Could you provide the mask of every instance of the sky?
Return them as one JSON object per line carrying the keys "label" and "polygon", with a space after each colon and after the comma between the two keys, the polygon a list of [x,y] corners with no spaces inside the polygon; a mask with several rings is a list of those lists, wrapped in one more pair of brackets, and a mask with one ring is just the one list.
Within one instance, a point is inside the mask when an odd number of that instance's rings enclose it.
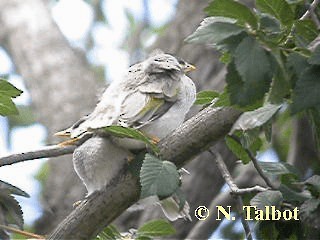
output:
{"label": "sky", "polygon": [[[108,26],[101,24],[94,25],[93,32],[95,48],[89,55],[89,61],[95,64],[104,66],[107,70],[107,79],[113,81],[119,79],[125,71],[129,65],[129,57],[125,50],[121,49],[121,45],[129,26],[125,13],[125,9],[129,10],[137,20],[142,19],[143,9],[143,0],[122,0],[120,1],[104,1],[103,5],[103,9],[108,21]],[[20,188],[25,191],[31,196],[30,198],[16,197],[21,204],[24,215],[25,223],[30,225],[41,216],[41,209],[39,199],[40,188],[39,183],[33,178],[47,159],[38,159],[8,166],[0,167],[0,179],[8,182]],[[89,5],[83,0],[60,0],[53,3],[51,12],[54,19],[62,32],[73,47],[84,48],[84,41],[93,20],[93,12]],[[12,130],[9,136],[7,136],[8,126],[6,118],[0,116],[0,155],[3,156],[12,153],[37,149],[45,145],[46,131],[44,127],[37,123],[27,127],[17,127]],[[9,81],[17,87],[24,91],[22,95],[15,99],[15,103],[25,105],[30,103],[31,99],[21,77],[12,73],[14,68],[7,53],[0,47],[0,76],[10,74]],[[176,0],[149,0],[150,20],[154,26],[162,26],[174,15]],[[9,138],[12,144],[10,149],[6,146]]]}

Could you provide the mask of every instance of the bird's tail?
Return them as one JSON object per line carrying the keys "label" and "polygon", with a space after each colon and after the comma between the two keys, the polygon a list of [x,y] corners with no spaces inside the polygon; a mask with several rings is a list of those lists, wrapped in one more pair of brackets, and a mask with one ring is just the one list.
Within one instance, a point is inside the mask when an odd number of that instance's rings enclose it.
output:
{"label": "bird's tail", "polygon": [[160,205],[165,215],[170,221],[174,221],[180,218],[188,219],[188,220],[192,221],[191,217],[189,213],[190,207],[187,201],[185,201],[185,203],[182,209],[180,209],[179,204],[177,199],[173,197],[168,197],[160,202]]}

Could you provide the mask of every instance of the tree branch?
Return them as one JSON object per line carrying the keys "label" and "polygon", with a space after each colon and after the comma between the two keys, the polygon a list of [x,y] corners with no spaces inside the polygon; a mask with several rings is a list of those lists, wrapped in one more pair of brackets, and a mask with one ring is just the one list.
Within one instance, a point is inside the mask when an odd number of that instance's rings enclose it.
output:
{"label": "tree branch", "polygon": [[300,19],[300,20],[304,20],[310,16],[315,23],[318,28],[320,28],[320,23],[318,18],[314,11],[319,3],[320,0],[314,0],[311,4],[309,8]]}
{"label": "tree branch", "polygon": [[[219,226],[222,221],[216,219],[218,213],[217,206],[222,206],[225,208],[229,206],[233,206],[237,204],[236,203],[231,195],[231,190],[225,192],[220,192],[212,201],[209,207],[210,216],[204,221],[198,221],[195,225],[191,230],[186,238],[187,239],[208,239],[211,235]],[[235,177],[235,183],[239,186],[247,186],[249,181],[252,184],[263,184],[262,179],[258,177],[257,173],[253,167],[246,165],[240,172],[239,176]]]}
{"label": "tree branch", "polygon": [[[93,237],[131,205],[137,201],[139,197],[139,184],[137,179],[124,169],[105,189],[90,196],[87,200],[83,202],[65,219],[60,224],[50,235],[47,239],[89,239]],[[179,167],[183,166],[186,162],[201,152],[205,150],[226,134],[227,134],[233,124],[242,112],[231,108],[216,108],[208,107],[187,121],[169,136],[162,140],[159,144],[160,153],[164,159],[174,162]]]}
{"label": "tree branch", "polygon": [[41,158],[55,157],[68,154],[72,154],[75,149],[78,146],[72,145],[64,146],[54,145],[52,146],[47,146],[37,150],[12,154],[0,158],[0,167],[7,165],[11,165],[12,164],[30,160]]}
{"label": "tree branch", "polygon": [[[248,148],[244,148],[246,152],[250,158],[254,166],[259,174],[268,186],[272,189],[277,189],[277,188],[264,173],[259,164],[258,165],[258,161]],[[229,136],[240,144],[242,145],[240,140],[237,136],[233,135],[229,135]]]}
{"label": "tree branch", "polygon": [[229,187],[232,193],[235,194],[239,195],[249,193],[255,193],[265,191],[269,189],[257,185],[257,186],[252,187],[248,188],[241,188],[241,189],[235,184],[233,179],[224,162],[220,155],[213,152],[214,151],[209,150],[209,151],[215,158],[216,163],[222,175]]}

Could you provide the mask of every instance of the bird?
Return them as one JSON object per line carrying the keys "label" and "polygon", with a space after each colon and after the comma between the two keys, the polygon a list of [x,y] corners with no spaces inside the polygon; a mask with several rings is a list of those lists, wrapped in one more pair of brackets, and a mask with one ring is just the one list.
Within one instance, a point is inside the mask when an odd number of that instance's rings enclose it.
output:
{"label": "bird", "polygon": [[[182,59],[158,50],[149,56],[146,60],[131,66],[121,80],[112,82],[103,94],[99,102],[92,112],[65,130],[56,133],[57,136],[70,137],[66,144],[75,142],[88,135],[93,136],[77,147],[73,154],[73,164],[76,172],[86,187],[89,195],[100,190],[110,182],[133,154],[131,150],[138,150],[146,148],[146,144],[138,140],[107,135],[103,128],[110,126],[130,127],[140,131],[157,142],[181,125],[194,102],[196,97],[196,88],[194,82],[185,74],[196,68]],[[165,213],[170,220],[188,216],[182,211],[189,211],[187,203],[181,212],[177,204],[177,214]],[[167,205],[173,208],[172,199],[168,199]]]}

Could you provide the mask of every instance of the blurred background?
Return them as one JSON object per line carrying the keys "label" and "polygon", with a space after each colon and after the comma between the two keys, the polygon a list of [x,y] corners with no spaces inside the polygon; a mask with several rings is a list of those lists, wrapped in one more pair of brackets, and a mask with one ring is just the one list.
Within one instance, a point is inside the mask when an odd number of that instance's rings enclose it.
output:
{"label": "blurred background", "polygon": [[[130,65],[145,58],[154,49],[159,48],[166,52],[180,56],[198,68],[190,75],[195,81],[198,91],[205,89],[223,90],[225,69],[219,61],[219,55],[208,46],[185,44],[184,39],[193,32],[205,16],[203,10],[208,4],[208,0],[121,0],[117,1],[107,0],[9,0],[0,0],[0,75],[25,92],[14,101],[18,106],[20,114],[6,118],[0,117],[1,132],[0,139],[0,155],[36,149],[45,145],[59,142],[54,133],[70,125],[93,108],[108,82],[119,80]],[[48,160],[44,159],[30,161],[0,168],[0,179],[9,182],[30,194],[30,198],[17,197],[22,207],[26,226],[36,233],[45,234],[49,232],[66,216],[72,211],[72,204],[85,196],[85,188],[73,171],[71,155]],[[199,206],[233,205],[234,201],[227,192],[222,179],[210,154],[204,153],[185,167],[191,174],[184,179],[183,187],[191,206],[191,213]],[[207,238],[220,226],[211,238],[243,238],[243,231],[239,222],[223,222],[211,220],[201,224],[195,219],[191,222],[179,221],[174,223],[177,230],[177,238]],[[221,141],[212,148],[224,158],[229,169],[235,176],[240,187],[261,184],[261,180],[251,168],[240,169],[236,159]],[[143,212],[125,213],[116,220],[115,224],[123,231],[140,226],[149,219],[163,217],[161,210],[152,208]],[[261,156],[262,160],[274,161],[289,157],[289,147],[279,145]],[[291,138],[292,129],[289,125],[279,134],[281,138]],[[195,107],[191,112],[190,117],[199,110]],[[252,0],[242,0],[243,3],[250,5]],[[307,165],[300,168],[306,169]]]}

